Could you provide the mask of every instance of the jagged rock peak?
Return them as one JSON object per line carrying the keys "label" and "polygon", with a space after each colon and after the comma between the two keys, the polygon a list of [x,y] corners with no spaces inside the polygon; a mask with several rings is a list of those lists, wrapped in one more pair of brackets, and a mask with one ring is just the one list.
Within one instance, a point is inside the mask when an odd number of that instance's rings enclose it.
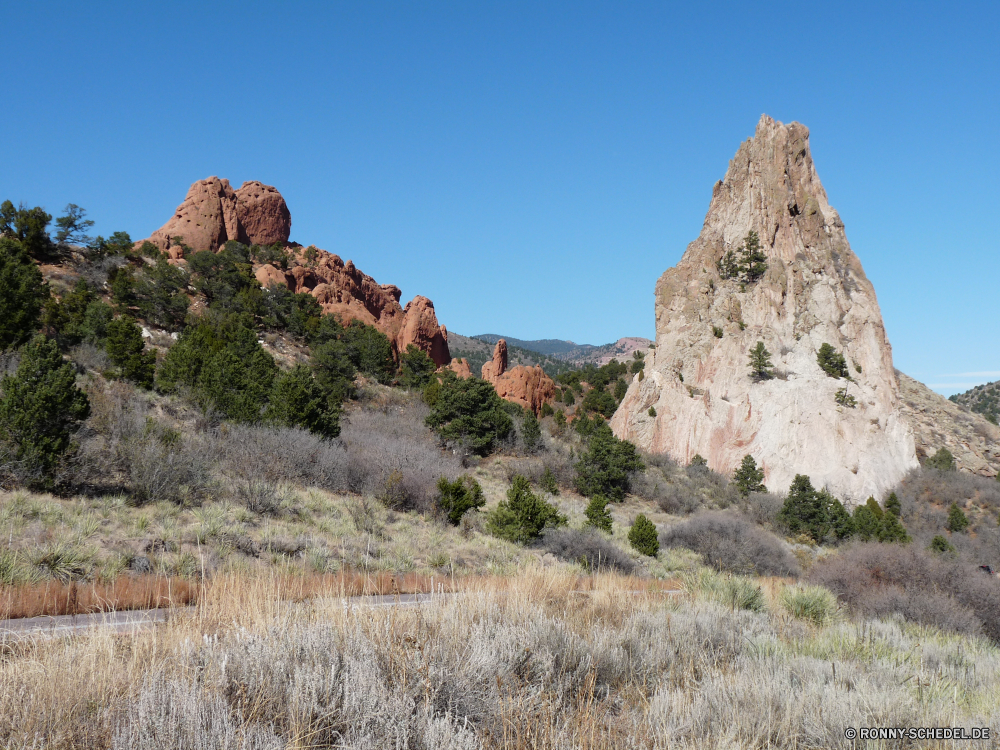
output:
{"label": "jagged rock peak", "polygon": [[[677,264],[662,275],[655,288],[656,346],[641,381],[636,375],[611,424],[615,432],[651,452],[665,452],[685,463],[697,452],[717,471],[731,473],[747,453],[763,465],[768,489],[786,492],[795,474],[808,474],[818,488],[824,486],[848,501],[862,501],[872,493],[878,498],[917,464],[912,431],[900,412],[899,388],[892,365],[892,356],[873,287],[848,243],[841,218],[830,205],[811,158],[808,128],[798,123],[782,124],[765,115],[759,120],[754,137],[741,144],[722,181],[715,184],[702,231]],[[767,268],[757,281],[728,275],[717,264],[730,250],[738,254],[750,230],[757,232]],[[831,378],[817,364],[817,352],[825,342],[844,355],[851,380]],[[747,353],[761,340],[772,355],[775,377],[759,381],[751,377]],[[852,408],[834,400],[844,387],[857,404]]]}

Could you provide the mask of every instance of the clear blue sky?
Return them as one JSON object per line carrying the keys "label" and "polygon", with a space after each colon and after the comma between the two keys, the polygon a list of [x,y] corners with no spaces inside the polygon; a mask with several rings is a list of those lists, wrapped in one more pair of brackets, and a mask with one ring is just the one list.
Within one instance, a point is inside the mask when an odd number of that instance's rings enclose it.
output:
{"label": "clear blue sky", "polygon": [[7,79],[1,124],[0,198],[43,206],[56,215],[69,201],[86,207],[100,234],[123,230],[140,239],[166,221],[192,181],[212,175],[273,184],[284,194],[293,215],[292,239],[338,253],[377,279],[434,299],[439,319],[454,331],[603,343],[627,335],[653,336],[653,285],[699,233],[713,185],[762,113],[809,126],[819,175],[878,294],[898,368],[946,394],[1000,377],[998,210],[1000,203],[1000,15],[996,4],[602,3],[371,2],[305,3],[12,3],[5,7],[0,61]]}

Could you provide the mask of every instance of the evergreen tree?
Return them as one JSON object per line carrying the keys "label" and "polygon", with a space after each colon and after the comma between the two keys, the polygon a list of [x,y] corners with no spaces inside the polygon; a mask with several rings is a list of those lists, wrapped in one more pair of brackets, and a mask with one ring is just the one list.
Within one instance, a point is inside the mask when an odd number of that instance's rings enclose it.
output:
{"label": "evergreen tree", "polygon": [[741,257],[739,263],[739,269],[746,283],[753,283],[762,277],[767,268],[766,257],[762,251],[758,234],[754,230],[750,230],[744,239]]}
{"label": "evergreen tree", "polygon": [[532,493],[528,479],[520,475],[515,475],[505,501],[501,501],[489,515],[486,527],[488,533],[511,542],[524,544],[537,538],[545,528],[550,528],[567,525],[567,518],[559,513],[555,507]]}
{"label": "evergreen tree", "polygon": [[827,502],[812,486],[810,478],[805,475],[796,475],[782,508],[778,515],[778,520],[793,534],[805,534],[817,542],[822,541],[831,530]]}
{"label": "evergreen tree", "polygon": [[324,437],[331,438],[337,437],[340,432],[341,401],[321,387],[314,377],[312,370],[306,365],[299,363],[289,371],[278,374],[275,379],[264,415],[264,421],[287,427],[301,427]]}
{"label": "evergreen tree", "polygon": [[465,475],[450,483],[443,475],[439,480],[437,486],[439,493],[438,506],[445,514],[449,522],[453,525],[458,525],[462,517],[467,511],[484,507],[486,502],[480,484],[472,477]]}
{"label": "evergreen tree", "polygon": [[828,343],[823,343],[817,353],[817,361],[820,367],[829,377],[838,378],[848,377],[848,372],[846,362],[843,354],[838,352]]}
{"label": "evergreen tree", "polygon": [[15,459],[22,463],[31,478],[28,483],[35,486],[51,486],[53,473],[59,461],[71,448],[73,435],[90,413],[90,406],[86,394],[75,386],[75,369],[62,358],[56,343],[38,334],[22,351],[20,363],[14,375],[4,376],[0,384],[0,440],[12,448]]}
{"label": "evergreen tree", "polygon": [[889,512],[885,512],[881,520],[878,539],[880,542],[897,543],[901,543],[905,544],[910,542],[911,538],[897,515]]}
{"label": "evergreen tree", "polygon": [[596,494],[591,499],[585,511],[585,515],[587,519],[586,525],[591,526],[605,532],[612,533],[612,517],[609,510],[607,509],[608,499],[602,495]]}
{"label": "evergreen tree", "polygon": [[886,498],[885,505],[885,512],[893,515],[901,519],[901,504],[895,492],[891,492],[889,496]]}
{"label": "evergreen tree", "polygon": [[855,528],[853,519],[839,499],[835,498],[824,490],[820,491],[825,494],[827,499],[827,514],[832,535],[839,541],[849,538],[855,534]]}
{"label": "evergreen tree", "polygon": [[491,383],[477,378],[458,379],[451,371],[445,371],[442,377],[440,393],[426,420],[427,425],[433,429],[445,440],[466,441],[472,451],[480,455],[487,455],[495,450],[501,441],[507,437],[513,427],[513,423],[505,408],[505,404],[497,394]]}
{"label": "evergreen tree", "polygon": [[409,344],[405,352],[400,355],[401,384],[407,387],[421,389],[427,385],[436,369],[435,364],[428,355],[413,344]]}
{"label": "evergreen tree", "polygon": [[593,427],[588,440],[588,449],[576,465],[576,485],[581,494],[588,496],[602,494],[615,501],[622,501],[629,488],[629,474],[645,469],[634,444],[617,438],[603,421],[598,425]]}
{"label": "evergreen tree", "polygon": [[130,317],[123,316],[108,323],[107,330],[106,350],[112,363],[118,370],[123,379],[131,381],[144,388],[151,388],[154,380],[156,360],[155,351],[145,351],[145,345],[140,328]]}
{"label": "evergreen tree", "polygon": [[746,497],[752,492],[766,492],[766,488],[763,483],[764,472],[758,468],[755,461],[750,454],[744,456],[740,466],[734,474],[733,480],[740,495]]}
{"label": "evergreen tree", "polygon": [[86,210],[70,202],[65,209],[65,215],[56,219],[56,224],[59,228],[56,234],[56,241],[61,244],[72,244],[84,246],[89,244],[92,238],[85,233],[95,224],[93,220],[86,219]]}
{"label": "evergreen tree", "polygon": [[46,229],[53,218],[40,207],[29,209],[23,203],[16,209],[10,201],[5,201],[0,207],[0,237],[14,239],[31,258],[41,259],[52,253],[54,246]]}
{"label": "evergreen tree", "polygon": [[525,448],[529,452],[533,452],[537,447],[541,440],[541,431],[539,423],[533,411],[529,408],[524,410],[524,416],[521,423],[521,435]]}
{"label": "evergreen tree", "polygon": [[967,516],[954,501],[949,508],[946,528],[950,531],[958,533],[963,532],[969,527],[970,522]]}
{"label": "evergreen tree", "polygon": [[853,518],[856,536],[862,541],[878,540],[882,525],[882,512],[874,498],[869,498],[868,502],[855,507]]}
{"label": "evergreen tree", "polygon": [[731,248],[717,261],[717,269],[720,277],[724,280],[735,278],[740,274],[740,264],[737,256]]}
{"label": "evergreen tree", "polygon": [[935,535],[931,541],[928,547],[929,550],[939,554],[946,554],[955,552],[955,548],[943,535]]}
{"label": "evergreen tree", "polygon": [[49,291],[37,266],[32,261],[20,242],[8,237],[0,237],[0,350],[16,346],[27,340],[38,327],[41,310],[49,295]]}
{"label": "evergreen tree", "polygon": [[659,553],[659,542],[655,525],[650,521],[643,514],[639,514],[631,528],[628,535],[629,542],[634,549],[644,555],[654,557]]}
{"label": "evergreen tree", "polygon": [[552,495],[559,495],[559,486],[557,480],[550,467],[546,466],[545,470],[540,481],[540,485],[542,489]]}
{"label": "evergreen tree", "polygon": [[941,471],[954,471],[956,468],[955,460],[951,452],[947,448],[942,447],[932,456],[925,461],[924,467]]}
{"label": "evergreen tree", "polygon": [[754,349],[751,350],[749,357],[749,363],[752,375],[756,381],[771,378],[773,365],[770,358],[771,354],[765,347],[763,341],[758,341]]}

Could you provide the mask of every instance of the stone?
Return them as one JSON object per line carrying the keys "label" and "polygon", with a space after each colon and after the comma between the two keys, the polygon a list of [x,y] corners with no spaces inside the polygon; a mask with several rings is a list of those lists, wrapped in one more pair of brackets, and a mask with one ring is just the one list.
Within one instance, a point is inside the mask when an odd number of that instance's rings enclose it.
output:
{"label": "stone", "polygon": [[538,366],[528,366],[520,365],[503,373],[492,381],[495,389],[500,397],[510,402],[515,403],[534,412],[537,416],[540,412],[544,403],[553,399],[555,394],[555,382]]}
{"label": "stone", "polygon": [[289,287],[290,285],[286,275],[270,264],[263,264],[254,271],[257,282],[265,289],[272,286],[285,287]]}
{"label": "stone", "polygon": [[239,226],[239,240],[245,244],[268,246],[278,243],[283,245],[288,242],[291,228],[291,216],[285,200],[276,188],[265,185],[258,181],[245,182],[235,193],[236,201],[236,216]]}
{"label": "stone", "polygon": [[995,477],[1000,469],[1000,428],[979,415],[962,407],[901,372],[895,371],[900,385],[903,415],[914,434],[917,458],[922,461],[931,456],[944,446],[954,455],[957,469],[986,477]]}
{"label": "stone", "polygon": [[228,180],[213,176],[192,184],[183,203],[177,208],[172,218],[146,240],[140,241],[137,246],[148,240],[172,259],[183,258],[184,250],[173,242],[173,237],[181,237],[184,244],[194,252],[209,250],[216,253],[229,239],[249,244],[262,244],[287,243],[290,234],[291,218],[285,201],[276,189],[258,182],[248,182],[234,192]]}
{"label": "stone", "polygon": [[[848,503],[862,502],[870,495],[880,498],[917,464],[913,430],[903,414],[900,390],[875,292],[848,243],[841,218],[830,205],[812,162],[808,129],[799,123],[784,125],[764,115],[753,137],[741,145],[721,182],[716,183],[702,231],[677,264],[662,275],[655,287],[656,348],[647,355],[643,380],[636,375],[610,423],[615,433],[648,452],[667,453],[685,465],[697,452],[714,471],[731,474],[749,453],[763,469],[768,490],[786,492],[795,474],[804,474]],[[728,250],[738,250],[749,230],[757,231],[768,267],[760,280],[749,284],[722,277],[716,264]],[[817,364],[817,350],[826,342],[844,354],[852,381],[828,377]],[[760,340],[771,353],[776,376],[759,382],[751,377],[747,354]],[[843,388],[856,400],[856,408],[839,405],[834,396]]]}
{"label": "stone", "polygon": [[481,369],[481,378],[495,384],[497,378],[506,372],[508,363],[508,353],[507,344],[505,339],[499,339],[495,345],[491,360],[484,363]]}
{"label": "stone", "polygon": [[466,379],[472,377],[471,369],[467,359],[465,358],[453,358],[449,364],[444,369],[450,370],[452,372],[460,379]]}
{"label": "stone", "polygon": [[396,338],[398,350],[403,353],[409,345],[413,344],[428,354],[435,364],[442,366],[450,363],[451,358],[447,342],[447,329],[438,325],[433,302],[427,298],[419,295],[409,301],[403,311],[403,319],[401,328]]}

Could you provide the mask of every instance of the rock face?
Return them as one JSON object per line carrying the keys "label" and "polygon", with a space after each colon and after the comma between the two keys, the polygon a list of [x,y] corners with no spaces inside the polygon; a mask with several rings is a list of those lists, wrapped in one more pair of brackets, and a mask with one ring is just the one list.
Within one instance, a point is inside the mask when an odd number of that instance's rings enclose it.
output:
{"label": "rock face", "polygon": [[467,379],[473,376],[471,370],[468,360],[465,358],[453,358],[450,363],[444,369],[450,370],[452,372],[460,379]]}
{"label": "rock face", "polygon": [[386,334],[398,352],[403,352],[410,343],[426,352],[438,366],[447,365],[451,360],[445,327],[438,324],[433,301],[418,295],[403,308],[400,303],[401,291],[394,285],[381,285],[355,267],[353,263],[325,251],[288,243],[291,225],[290,213],[281,194],[274,188],[255,181],[247,182],[234,192],[227,179],[212,177],[194,183],[171,219],[147,239],[176,260],[183,257],[183,249],[171,241],[179,235],[192,251],[218,251],[230,240],[259,245],[283,244],[290,251],[287,269],[281,270],[268,263],[255,268],[255,277],[263,287],[284,286],[297,293],[309,293],[317,299],[326,314],[338,314],[343,322],[357,320],[376,327]]}
{"label": "rock face", "polygon": [[987,477],[996,476],[1000,467],[1000,428],[979,415],[963,408],[901,372],[896,371],[901,391],[902,414],[913,430],[918,458],[922,460],[934,454],[942,447],[946,448],[953,454],[958,469]]}
{"label": "rock face", "polygon": [[196,182],[191,186],[183,203],[177,208],[173,217],[147,239],[174,259],[183,257],[183,250],[172,242],[172,238],[181,237],[184,243],[194,251],[217,250],[231,239],[248,244],[270,245],[276,242],[287,243],[290,233],[291,217],[284,199],[276,189],[258,182],[247,182],[234,192],[228,180],[213,177]]}
{"label": "rock face", "polygon": [[[839,215],[829,204],[810,155],[808,129],[797,123],[784,125],[763,115],[752,138],[741,145],[722,182],[716,183],[701,235],[689,245],[677,266],[664,272],[655,289],[656,347],[647,357],[643,380],[637,374],[611,423],[616,434],[651,452],[665,452],[686,463],[698,452],[715,471],[731,473],[748,453],[763,467],[767,487],[785,493],[796,474],[808,474],[814,483],[853,503],[881,496],[917,463],[913,433],[904,418],[891,353],[873,288],[849,245]],[[738,251],[750,229],[758,232],[768,268],[760,280],[743,286],[736,278],[723,279],[716,264],[728,250]],[[817,350],[826,342],[844,354],[853,382],[828,377],[817,364]],[[776,377],[758,382],[751,378],[747,355],[759,340],[771,351]],[[845,386],[857,402],[856,409],[838,405],[834,394]]]}
{"label": "rock face", "polygon": [[481,371],[483,379],[492,383],[499,396],[504,399],[530,409],[537,415],[545,402],[551,400],[555,393],[555,383],[540,366],[529,367],[521,365],[507,371],[508,356],[506,339],[499,339],[495,346],[492,359],[483,365]]}

